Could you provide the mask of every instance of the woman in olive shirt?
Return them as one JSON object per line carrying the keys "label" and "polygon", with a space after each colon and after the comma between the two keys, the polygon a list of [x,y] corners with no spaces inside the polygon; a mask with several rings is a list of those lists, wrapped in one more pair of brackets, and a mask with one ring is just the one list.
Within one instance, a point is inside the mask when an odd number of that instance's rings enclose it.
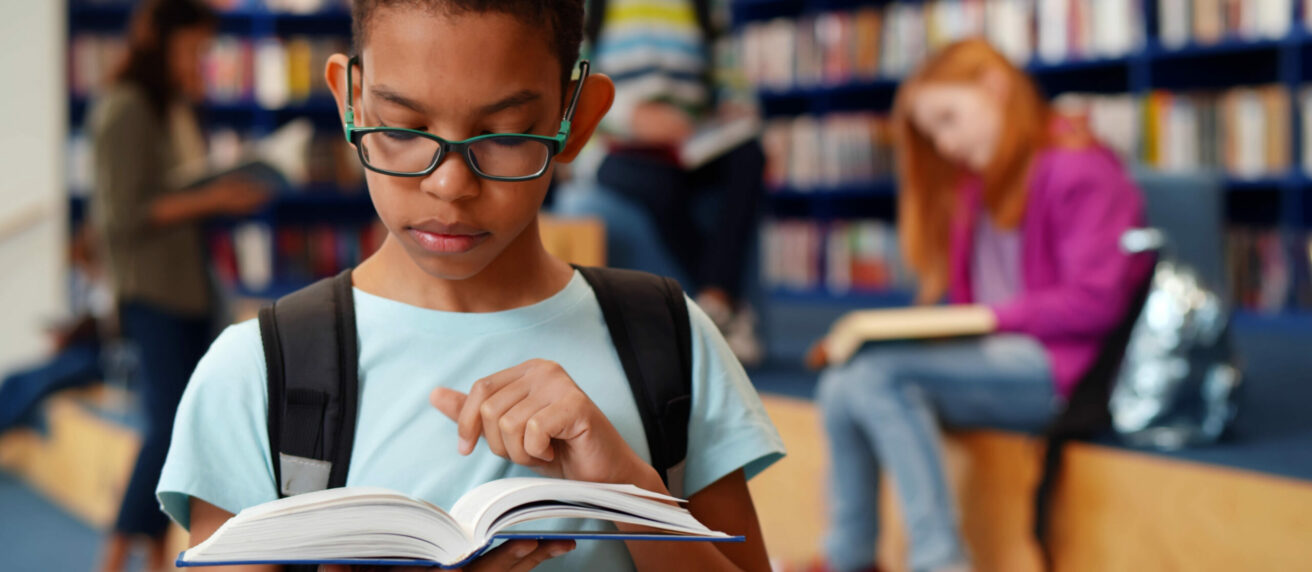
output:
{"label": "woman in olive shirt", "polygon": [[137,346],[141,356],[140,396],[146,420],[142,446],[101,565],[104,571],[122,570],[134,536],[149,539],[148,570],[162,569],[166,561],[162,539],[169,523],[155,502],[154,491],[168,446],[176,407],[190,374],[211,341],[211,311],[214,303],[200,223],[209,216],[251,213],[266,201],[266,193],[238,180],[222,180],[200,188],[180,189],[174,182],[178,167],[204,161],[204,144],[192,106],[205,97],[201,61],[216,24],[216,15],[200,0],[147,0],[138,7],[129,29],[127,57],[103,97],[96,102],[87,122],[94,149],[95,189],[91,212],[104,243],[111,284],[116,296],[122,334]]}

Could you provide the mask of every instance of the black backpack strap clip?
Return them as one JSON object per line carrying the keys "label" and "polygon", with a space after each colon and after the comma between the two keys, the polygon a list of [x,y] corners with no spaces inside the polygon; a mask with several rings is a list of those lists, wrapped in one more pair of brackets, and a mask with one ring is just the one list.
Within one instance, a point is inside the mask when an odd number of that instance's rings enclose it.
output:
{"label": "black backpack strap clip", "polygon": [[674,280],[636,271],[606,268],[576,267],[593,289],[640,413],[653,464],[672,495],[682,498],[692,394],[691,328],[686,300],[682,288]]}
{"label": "black backpack strap clip", "polygon": [[260,310],[259,321],[268,375],[268,436],[273,467],[280,497],[345,485],[353,445],[359,394],[358,347],[350,269],[333,278],[322,280],[291,294]]}

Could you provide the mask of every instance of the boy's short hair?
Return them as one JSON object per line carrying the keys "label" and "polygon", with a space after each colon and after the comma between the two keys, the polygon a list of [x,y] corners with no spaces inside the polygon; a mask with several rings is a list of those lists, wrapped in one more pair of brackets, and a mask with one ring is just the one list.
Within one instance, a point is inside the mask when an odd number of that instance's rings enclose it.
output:
{"label": "boy's short hair", "polygon": [[584,30],[584,0],[353,0],[351,9],[353,45],[356,54],[360,54],[368,38],[368,23],[377,8],[401,6],[426,9],[431,12],[452,15],[493,12],[511,15],[531,26],[544,25],[562,69],[562,84],[567,83],[572,75],[573,67],[579,56]]}

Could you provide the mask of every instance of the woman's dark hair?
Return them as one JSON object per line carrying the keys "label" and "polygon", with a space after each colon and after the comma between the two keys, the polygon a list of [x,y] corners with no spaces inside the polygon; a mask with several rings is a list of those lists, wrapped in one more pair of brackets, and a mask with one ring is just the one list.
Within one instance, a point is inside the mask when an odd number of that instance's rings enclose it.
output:
{"label": "woman's dark hair", "polygon": [[396,6],[416,7],[445,14],[482,13],[493,12],[511,15],[527,23],[543,27],[553,51],[562,69],[562,83],[567,85],[573,71],[573,67],[579,56],[584,30],[584,0],[352,0],[352,22],[353,48],[356,54],[361,54],[368,37],[368,26],[376,8]]}
{"label": "woman's dark hair", "polygon": [[136,9],[129,24],[127,52],[125,59],[113,77],[115,82],[130,82],[143,90],[151,107],[161,118],[166,117],[166,109],[178,90],[171,77],[171,67],[169,46],[173,36],[182,30],[200,28],[213,28],[218,22],[217,14],[201,0],[144,0]]}

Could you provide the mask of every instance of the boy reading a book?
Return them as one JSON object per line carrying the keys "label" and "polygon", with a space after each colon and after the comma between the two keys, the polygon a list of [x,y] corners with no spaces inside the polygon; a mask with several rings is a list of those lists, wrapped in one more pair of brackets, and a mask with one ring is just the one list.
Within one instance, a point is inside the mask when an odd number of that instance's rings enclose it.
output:
{"label": "boy reading a book", "polygon": [[[325,71],[348,129],[373,130],[357,139],[374,207],[390,233],[378,251],[352,272],[358,336],[360,393],[354,447],[346,484],[384,486],[447,508],[477,484],[505,477],[543,475],[586,481],[625,483],[664,493],[667,489],[650,463],[642,423],[594,293],[577,271],[543,250],[536,219],[555,161],[572,161],[606,111],[614,94],[612,82],[600,74],[570,82],[582,33],[582,0],[355,0],[352,11],[357,57],[332,56]],[[606,570],[623,569],[764,570],[768,563],[746,481],[783,455],[781,442],[742,369],[707,316],[691,303],[692,400],[683,488],[691,513],[709,528],[748,538],[741,544],[621,542],[508,542],[469,565],[470,569]],[[266,373],[259,329],[251,320],[226,329],[201,361],[179,409],[174,437],[157,493],[164,511],[190,531],[193,546],[241,509],[279,498],[268,445]],[[610,530],[613,525],[596,521],[551,521],[555,531]],[[565,134],[559,149],[543,142]]]}

